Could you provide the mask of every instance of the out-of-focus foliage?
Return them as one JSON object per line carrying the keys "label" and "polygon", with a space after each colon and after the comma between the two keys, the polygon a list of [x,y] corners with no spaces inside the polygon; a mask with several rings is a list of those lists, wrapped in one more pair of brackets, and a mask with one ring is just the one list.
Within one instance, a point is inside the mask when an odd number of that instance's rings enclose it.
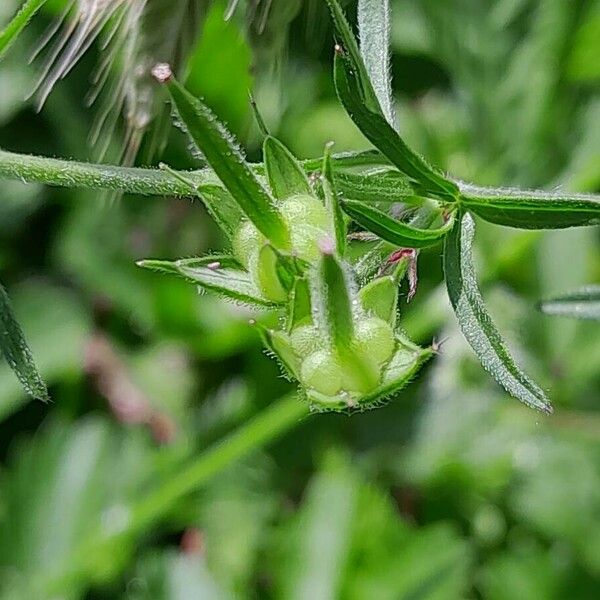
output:
{"label": "out-of-focus foliage", "polygon": [[[439,247],[421,252],[418,289],[414,302],[400,304],[403,325],[417,341],[445,340],[440,353],[396,402],[375,412],[352,416],[318,415],[299,422],[276,443],[215,474],[202,489],[177,501],[137,532],[127,527],[129,517],[159,483],[171,481],[186,461],[243,424],[290,389],[264,354],[247,320],[261,315],[195,292],[192,286],[137,269],[134,261],[151,255],[167,258],[205,254],[222,246],[223,239],[198,202],[128,196],[108,206],[100,194],[2,182],[0,193],[0,273],[52,397],[52,404],[28,403],[6,364],[0,365],[0,598],[30,598],[33,584],[42,598],[378,598],[527,600],[594,599],[600,586],[600,324],[538,314],[535,303],[600,280],[599,232],[591,228],[556,232],[517,232],[478,221],[477,263],[482,291],[518,359],[553,396],[556,414],[549,419],[517,406],[483,372],[456,329],[441,287]],[[406,140],[454,175],[482,184],[560,187],[581,191],[600,191],[600,100],[598,84],[600,3],[593,0],[401,1],[393,2],[392,59],[398,120]],[[248,144],[250,157],[257,157],[259,139],[245,99],[251,84],[269,128],[302,157],[318,156],[331,138],[339,150],[369,147],[335,99],[331,79],[331,39],[325,3],[306,1],[290,14],[272,14],[262,38],[255,20],[247,26],[244,1],[228,25],[219,21],[225,4],[211,12],[194,50],[188,82]],[[62,3],[50,1],[0,65],[0,147],[12,150],[84,159],[91,154],[85,140],[94,115],[82,103],[98,47],[58,87],[39,116],[22,100],[34,84],[35,73],[24,60]],[[188,157],[186,137],[174,132],[162,160],[180,168],[200,166]],[[19,4],[12,0],[0,4],[0,23],[5,23]],[[101,545],[102,536],[123,531],[117,545]],[[276,25],[292,20],[286,37]]]}

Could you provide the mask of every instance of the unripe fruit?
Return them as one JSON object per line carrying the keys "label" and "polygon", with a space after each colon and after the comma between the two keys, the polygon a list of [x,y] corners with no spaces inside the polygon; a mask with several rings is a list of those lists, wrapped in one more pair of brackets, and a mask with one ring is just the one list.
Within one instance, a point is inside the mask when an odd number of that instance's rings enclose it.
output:
{"label": "unripe fruit", "polygon": [[380,368],[377,362],[369,355],[359,350],[355,356],[358,363],[354,366],[349,366],[343,370],[342,387],[345,391],[352,393],[364,394],[370,392],[379,384],[380,378]]}
{"label": "unripe fruit", "polygon": [[310,262],[317,260],[319,256],[319,242],[328,235],[329,227],[329,217],[326,209],[319,199],[308,195],[298,195],[290,198],[281,203],[280,208],[283,217],[289,227],[293,249],[300,258]]}
{"label": "unripe fruit", "polygon": [[259,251],[262,244],[263,237],[250,220],[241,223],[238,231],[232,241],[234,254],[237,260],[248,269],[253,258],[257,257]]}
{"label": "unripe fruit", "polygon": [[342,385],[343,371],[330,352],[326,350],[320,350],[307,357],[302,364],[301,369],[301,377],[303,385],[327,396],[333,396],[340,392]]}
{"label": "unripe fruit", "polygon": [[379,365],[385,364],[391,357],[395,348],[395,339],[392,329],[388,323],[381,319],[374,317],[362,320],[356,324],[354,345],[362,354],[369,357]]}
{"label": "unripe fruit", "polygon": [[297,195],[287,199],[280,204],[279,208],[285,221],[292,228],[294,224],[307,224],[322,229],[328,229],[329,225],[329,217],[326,208],[318,198],[308,195]]}
{"label": "unripe fruit", "polygon": [[317,328],[313,325],[304,325],[295,328],[291,333],[290,336],[291,343],[294,351],[299,357],[304,357],[324,348],[324,342]]}

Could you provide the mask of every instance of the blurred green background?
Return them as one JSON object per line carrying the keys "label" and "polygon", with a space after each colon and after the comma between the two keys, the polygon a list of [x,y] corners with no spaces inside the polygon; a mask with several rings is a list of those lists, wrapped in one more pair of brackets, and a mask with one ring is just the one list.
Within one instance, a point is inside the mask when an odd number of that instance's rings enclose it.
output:
{"label": "blurred green background", "polygon": [[[0,189],[0,271],[54,401],[49,405],[28,401],[6,364],[0,364],[0,597],[4,599],[191,599],[250,598],[442,600],[464,598],[499,600],[593,599],[600,597],[600,325],[541,316],[534,307],[539,298],[600,280],[599,234],[594,228],[549,232],[522,232],[480,223],[476,247],[482,288],[493,314],[519,358],[551,394],[557,413],[549,419],[518,405],[484,374],[458,331],[441,286],[440,248],[421,253],[418,290],[413,302],[401,305],[403,326],[417,342],[446,339],[441,352],[403,394],[386,407],[357,416],[317,415],[289,424],[277,440],[216,471],[194,492],[177,498],[141,528],[128,530],[128,514],[156,487],[167,483],[223,436],[238,429],[294,388],[281,378],[248,323],[251,311],[199,293],[186,283],[135,268],[137,258],[192,256],[219,249],[223,240],[198,201],[130,196],[109,204],[101,192],[55,189],[4,181]],[[596,0],[398,0],[393,2],[392,69],[401,130],[408,142],[453,175],[483,184],[531,186],[600,192],[600,2]],[[331,139],[337,151],[369,147],[335,99],[331,78],[332,31],[323,1],[274,0],[264,29],[241,8],[230,22],[223,21],[224,2],[211,2],[190,61],[189,88],[204,97],[239,136],[252,159],[260,158],[260,139],[248,107],[248,89],[253,89],[268,126],[301,157],[315,157]],[[24,100],[38,74],[26,58],[62,4],[56,0],[38,16],[0,67],[0,147],[9,150],[87,160],[92,153],[85,140],[95,114],[82,103],[99,51],[94,48],[56,90],[40,115]],[[198,168],[182,134],[174,129],[162,160],[177,168]],[[0,6],[0,25],[6,22],[20,2],[4,0]],[[119,530],[119,543],[105,548],[101,536]],[[26,586],[40,581],[35,598]]]}

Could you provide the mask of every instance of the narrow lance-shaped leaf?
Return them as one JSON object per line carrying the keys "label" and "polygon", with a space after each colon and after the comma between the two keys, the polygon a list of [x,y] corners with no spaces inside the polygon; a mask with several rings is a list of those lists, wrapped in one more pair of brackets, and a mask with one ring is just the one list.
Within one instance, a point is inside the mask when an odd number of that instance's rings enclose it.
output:
{"label": "narrow lance-shaped leaf", "polygon": [[485,188],[460,183],[463,194],[462,204],[469,210],[490,222],[506,226],[525,229],[559,229],[578,226],[591,226],[600,224],[600,199],[596,196],[581,194],[564,194],[560,193],[500,188],[501,189]]}
{"label": "narrow lance-shaped leaf", "polygon": [[553,298],[548,299],[540,303],[540,308],[543,313],[550,315],[568,317],[587,320],[596,320],[600,321],[600,285],[590,285]]}
{"label": "narrow lance-shaped leaf", "polygon": [[388,0],[358,0],[358,24],[360,44],[360,51],[368,74],[384,114],[390,125],[395,126],[395,112],[393,106],[393,102],[391,85],[390,48],[391,11]]}
{"label": "narrow lance-shaped leaf", "polygon": [[552,413],[552,408],[544,391],[517,366],[506,345],[491,319],[478,288],[472,260],[472,245],[475,229],[474,221],[469,214],[465,213],[458,224],[447,237],[444,250],[444,264],[445,276],[449,297],[457,317],[461,330],[483,366],[506,391],[527,405],[548,414]]}
{"label": "narrow lance-shaped leaf", "polygon": [[138,266],[179,276],[205,289],[211,290],[231,299],[248,304],[260,306],[273,306],[274,302],[265,298],[246,272],[233,257],[225,255],[215,255],[201,258],[184,259],[173,261],[155,260],[151,259],[139,261]]}
{"label": "narrow lance-shaped leaf", "polygon": [[301,165],[288,149],[278,140],[269,135],[264,141],[263,152],[264,159],[267,176],[271,190],[275,198],[280,199],[284,199],[294,195],[311,194],[310,186],[306,175]]}
{"label": "narrow lance-shaped leaf", "polygon": [[274,246],[283,249],[289,248],[289,233],[286,225],[273,200],[246,162],[238,145],[234,141],[232,136],[206,105],[192,95],[174,78],[168,65],[161,64],[154,67],[153,74],[157,80],[167,85],[174,106],[193,141],[203,154],[210,165],[246,215]]}
{"label": "narrow lance-shaped leaf", "polygon": [[8,295],[0,283],[0,350],[5,359],[20,381],[28,394],[37,399],[44,401],[49,401],[47,388],[37,369],[21,328],[15,318]]}
{"label": "narrow lance-shaped leaf", "polygon": [[421,201],[407,176],[396,169],[387,167],[373,172],[358,173],[335,168],[334,177],[337,189],[346,199],[370,203],[394,203],[403,202],[409,204],[417,203]]}
{"label": "narrow lance-shaped leaf", "polygon": [[358,50],[356,42],[348,24],[336,0],[327,0],[333,16],[337,35],[342,45],[337,48],[334,61],[334,78],[337,92],[340,100],[354,122],[361,131],[393,164],[428,190],[453,200],[457,199],[459,195],[457,186],[435,170],[419,155],[410,148],[387,121],[382,111]]}
{"label": "narrow lance-shaped leaf", "polygon": [[44,4],[47,0],[26,0],[14,17],[0,33],[0,60],[25,28],[31,19]]}
{"label": "narrow lance-shaped leaf", "polygon": [[447,222],[441,227],[433,229],[421,229],[395,219],[370,205],[354,201],[345,201],[342,205],[345,212],[357,223],[362,227],[388,242],[400,247],[421,248],[433,245],[445,237],[454,225],[454,218],[452,214]]}
{"label": "narrow lance-shaped leaf", "polygon": [[332,221],[336,245],[336,250],[340,257],[344,257],[346,252],[347,240],[347,229],[340,203],[334,179],[331,158],[331,150],[332,144],[326,144],[323,161],[322,184],[325,197],[326,206]]}

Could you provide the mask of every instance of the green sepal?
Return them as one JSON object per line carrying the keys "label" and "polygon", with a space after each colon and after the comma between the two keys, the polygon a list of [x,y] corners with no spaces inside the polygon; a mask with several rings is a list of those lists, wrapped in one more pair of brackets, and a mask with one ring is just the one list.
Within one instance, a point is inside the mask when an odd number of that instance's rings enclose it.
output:
{"label": "green sepal", "polygon": [[327,144],[324,151],[322,175],[322,183],[325,199],[325,203],[331,219],[335,236],[336,250],[339,256],[343,258],[346,254],[347,240],[347,229],[338,194],[335,183],[332,166],[331,153],[332,144]]}
{"label": "green sepal", "polygon": [[472,259],[472,246],[475,230],[473,218],[466,212],[446,239],[444,249],[444,269],[448,294],[463,333],[482,365],[499,384],[510,394],[527,405],[548,414],[552,413],[552,408],[544,391],[523,372],[513,359],[501,335],[495,326],[486,308],[478,287]]}
{"label": "green sepal", "polygon": [[283,143],[271,136],[267,136],[263,145],[263,155],[267,177],[272,193],[274,197],[281,200],[296,195],[311,195],[312,193],[308,179],[300,163],[286,147]]}
{"label": "green sepal", "polygon": [[311,389],[305,389],[306,400],[311,404],[311,409],[321,412],[359,412],[381,406],[391,400],[409,384],[421,368],[434,354],[432,348],[421,348],[401,336],[397,336],[397,350],[390,360],[383,374],[381,383],[372,391],[366,394],[353,394],[328,396]]}
{"label": "green sepal", "polygon": [[539,306],[541,311],[547,315],[568,317],[586,320],[600,320],[600,285],[589,285],[562,295],[542,301]]}
{"label": "green sepal", "polygon": [[365,286],[359,290],[359,297],[363,308],[366,313],[384,320],[395,329],[398,303],[399,287],[398,279],[393,275],[387,275],[373,280]]}
{"label": "green sepal", "polygon": [[286,224],[278,210],[274,201],[245,160],[241,151],[233,137],[205,104],[191,94],[176,80],[171,76],[165,80],[174,106],[193,141],[242,210],[264,236],[277,248],[288,249],[291,244]]}
{"label": "green sepal", "polygon": [[342,266],[330,249],[323,252],[312,281],[313,318],[327,337],[334,351],[344,353],[349,347],[352,341],[354,332],[354,319],[353,308],[356,297],[356,291],[349,274]]}
{"label": "green sepal", "polygon": [[280,302],[284,302],[287,298],[294,284],[297,268],[296,264],[293,258],[280,253],[271,245],[267,243],[263,245],[259,252],[257,273],[260,286],[267,297],[272,298]]}
{"label": "green sepal", "polygon": [[[581,226],[592,226],[600,224],[600,202],[597,197],[574,194],[570,196],[557,194],[533,192],[529,193],[518,190],[491,190],[487,191],[483,188],[471,188],[465,184],[465,193],[462,199],[463,206],[483,219],[496,224],[523,229],[558,229]],[[477,190],[477,194],[469,193],[470,189]]]}
{"label": "green sepal", "polygon": [[353,346],[355,309],[359,302],[354,283],[351,276],[334,255],[332,250],[327,249],[322,255],[317,270],[317,276],[313,277],[312,292],[312,305],[314,321],[324,333],[330,344],[332,350],[344,368],[355,375],[357,385],[364,389],[371,389],[377,384],[378,374],[374,367],[361,357]]}
{"label": "green sepal", "polygon": [[286,374],[291,378],[298,380],[300,371],[300,364],[294,352],[288,335],[284,332],[277,330],[268,329],[259,324],[255,323],[259,331],[264,344],[269,351],[278,359]]}
{"label": "green sepal", "polygon": [[309,285],[307,279],[298,277],[291,291],[288,310],[288,322],[287,326],[288,332],[292,332],[297,326],[306,324],[312,321],[312,311]]}
{"label": "green sepal", "polygon": [[409,147],[388,122],[377,99],[362,59],[354,36],[337,0],[327,0],[333,17],[336,35],[342,47],[337,47],[334,62],[334,80],[339,99],[351,118],[364,135],[377,148],[397,167],[404,173],[423,186],[426,190],[452,200],[458,199],[460,195],[456,184],[448,180],[431,166],[419,155]]}
{"label": "green sepal", "polygon": [[0,351],[9,366],[14,372],[27,393],[34,398],[46,402],[50,400],[47,388],[38,371],[23,332],[14,315],[10,300],[4,288],[0,283]]}
{"label": "green sepal", "polygon": [[454,226],[454,216],[450,215],[449,219],[442,227],[431,229],[422,229],[397,220],[373,206],[354,201],[345,201],[341,204],[344,210],[355,222],[368,231],[373,233],[383,240],[400,247],[419,248],[427,247],[435,244],[444,238]]}
{"label": "green sepal", "polygon": [[143,260],[136,263],[141,267],[179,276],[203,288],[220,294],[228,298],[247,304],[263,307],[273,306],[278,303],[265,297],[252,280],[249,274],[233,257],[226,255],[213,255],[201,258],[182,259],[175,261],[151,260]]}

